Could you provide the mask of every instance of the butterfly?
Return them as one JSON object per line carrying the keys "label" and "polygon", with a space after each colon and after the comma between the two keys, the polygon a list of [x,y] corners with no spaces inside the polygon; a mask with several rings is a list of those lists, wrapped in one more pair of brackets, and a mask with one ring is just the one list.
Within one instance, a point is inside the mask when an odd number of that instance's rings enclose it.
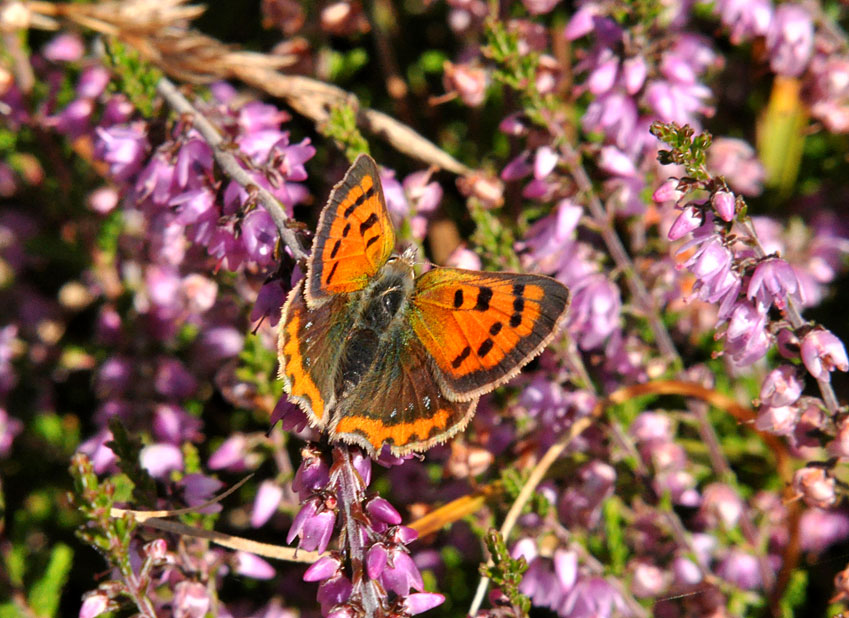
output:
{"label": "butterfly", "polygon": [[416,276],[414,251],[395,254],[395,234],[388,212],[376,163],[365,154],[359,156],[333,190],[320,216],[305,277],[291,290],[283,307],[278,342],[281,381],[290,400],[304,410],[312,426],[327,433],[331,442],[340,441],[362,447],[372,456],[378,456],[385,444],[394,455],[423,451],[464,429],[474,414],[479,397],[512,378],[549,343],[565,320],[569,302],[569,289],[554,279],[541,275],[475,271],[437,267]]}

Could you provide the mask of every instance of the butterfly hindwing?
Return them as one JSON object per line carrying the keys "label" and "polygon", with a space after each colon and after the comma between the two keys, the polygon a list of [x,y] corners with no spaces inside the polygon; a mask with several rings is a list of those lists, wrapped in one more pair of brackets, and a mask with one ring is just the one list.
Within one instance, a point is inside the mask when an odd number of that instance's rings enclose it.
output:
{"label": "butterfly hindwing", "polygon": [[343,297],[336,297],[315,309],[308,308],[304,294],[304,281],[300,281],[290,293],[284,306],[279,329],[278,352],[280,363],[279,373],[289,398],[305,411],[312,425],[319,428],[326,426],[335,404],[335,378],[342,354],[341,343],[355,320]]}
{"label": "butterfly hindwing", "polygon": [[348,171],[341,182],[335,186],[319,219],[316,236],[308,263],[307,283],[305,289],[305,297],[309,307],[316,307],[332,295],[353,292],[365,288],[391,255],[395,244],[395,234],[387,210],[377,167],[373,159],[366,155],[360,155]]}
{"label": "butterfly hindwing", "polygon": [[383,444],[388,444],[393,454],[400,455],[415,451],[422,451],[446,440],[465,427],[473,415],[478,400],[459,402],[452,401],[444,396],[435,378],[425,349],[415,338],[407,325],[403,325],[395,335],[383,339],[384,343],[370,370],[351,393],[340,402],[329,430],[331,440],[339,440],[361,446],[374,455],[379,454]]}
{"label": "butterfly hindwing", "polygon": [[555,279],[538,275],[469,271],[447,268],[436,268],[418,277],[410,304],[409,317],[413,330],[433,359],[439,370],[441,384],[446,395],[457,400],[466,400],[480,396],[513,377],[526,363],[539,354],[555,334],[565,317],[569,302],[569,290]]}

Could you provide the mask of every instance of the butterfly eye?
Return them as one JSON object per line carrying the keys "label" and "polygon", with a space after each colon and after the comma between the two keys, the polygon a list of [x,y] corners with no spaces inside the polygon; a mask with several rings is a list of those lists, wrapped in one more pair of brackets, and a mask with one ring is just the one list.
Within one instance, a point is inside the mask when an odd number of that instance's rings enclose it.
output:
{"label": "butterfly eye", "polygon": [[400,306],[402,299],[402,294],[400,290],[395,289],[389,291],[382,296],[382,305],[386,313],[391,316],[394,316],[397,312]]}

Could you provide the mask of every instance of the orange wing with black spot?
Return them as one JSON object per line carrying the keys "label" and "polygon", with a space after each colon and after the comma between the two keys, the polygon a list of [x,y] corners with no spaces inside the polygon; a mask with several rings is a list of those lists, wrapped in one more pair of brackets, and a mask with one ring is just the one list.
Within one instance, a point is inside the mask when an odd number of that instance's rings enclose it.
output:
{"label": "orange wing with black spot", "polygon": [[319,219],[316,236],[309,260],[305,293],[307,304],[314,309],[332,295],[353,292],[365,288],[370,280],[386,262],[394,251],[395,235],[386,206],[377,166],[373,159],[363,153],[357,158],[340,183],[335,186]]}
{"label": "orange wing with black spot", "polygon": [[341,344],[354,324],[353,312],[343,297],[336,297],[313,310],[308,307],[304,294],[304,283],[302,279],[290,293],[284,306],[279,326],[278,357],[280,362],[279,375],[290,399],[302,408],[307,415],[312,426],[322,428],[326,426],[335,406],[336,374],[344,348]]}
{"label": "orange wing with black spot", "polygon": [[328,430],[331,441],[339,440],[360,446],[374,456],[379,455],[383,445],[388,445],[393,454],[399,455],[426,450],[435,444],[442,443],[467,426],[475,411],[477,399],[462,402],[451,400],[444,395],[434,376],[427,352],[410,330],[408,324],[392,333],[383,343],[380,354],[371,368],[354,390],[339,402]]}
{"label": "orange wing with black spot", "polygon": [[547,345],[565,319],[569,301],[569,290],[555,279],[538,275],[469,271],[449,268],[436,268],[418,277],[409,310],[409,319],[415,334],[433,358],[446,396],[457,401],[470,400],[492,390],[512,377]]}

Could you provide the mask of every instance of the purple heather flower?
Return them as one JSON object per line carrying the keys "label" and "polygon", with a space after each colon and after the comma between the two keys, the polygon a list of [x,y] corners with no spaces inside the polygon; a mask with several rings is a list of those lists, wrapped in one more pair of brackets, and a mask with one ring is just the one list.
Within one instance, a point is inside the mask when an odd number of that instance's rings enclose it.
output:
{"label": "purple heather flower", "polygon": [[394,171],[386,168],[382,168],[380,174],[381,183],[383,187],[387,208],[392,216],[393,220],[396,224],[409,216],[410,210],[410,206],[403,188],[400,182],[396,179]]}
{"label": "purple heather flower", "polygon": [[668,575],[659,567],[642,560],[635,560],[628,566],[632,574],[631,585],[631,589],[634,595],[638,598],[642,598],[657,597],[664,593],[668,586]]}
{"label": "purple heather flower", "polygon": [[[224,483],[214,478],[198,473],[192,473],[186,475],[180,480],[179,484],[182,488],[184,501],[190,506],[196,507],[208,501],[214,497],[215,493],[219,491],[224,487]],[[205,514],[217,513],[221,511],[222,507],[220,503],[214,503],[201,508],[198,512]]]}
{"label": "purple heather flower", "polygon": [[657,203],[660,203],[672,201],[677,202],[683,195],[683,193],[677,189],[679,182],[677,178],[670,178],[665,181],[656,189],[652,195],[652,200]]}
{"label": "purple heather flower", "polygon": [[311,565],[305,572],[303,576],[303,580],[309,582],[323,581],[342,574],[342,563],[339,557],[335,553],[321,558]]}
{"label": "purple heather flower", "polygon": [[391,591],[402,596],[409,595],[411,588],[422,592],[424,587],[421,575],[409,555],[404,548],[397,546],[388,550],[388,562],[381,572],[380,580],[386,590]]}
{"label": "purple heather flower", "polygon": [[753,555],[736,549],[731,549],[728,553],[724,560],[720,563],[717,569],[717,574],[724,579],[738,587],[745,590],[751,590],[759,588],[762,584],[761,576],[757,558]]}
{"label": "purple heather flower", "polygon": [[274,249],[279,235],[276,227],[270,215],[263,209],[259,208],[253,210],[244,217],[241,226],[242,238],[249,258],[253,260],[260,266],[268,266],[274,259]]}
{"label": "purple heather flower", "polygon": [[630,432],[639,443],[644,444],[650,444],[666,442],[671,440],[672,436],[672,430],[671,421],[668,415],[655,412],[643,412],[635,419],[630,428]]}
{"label": "purple heather flower", "polygon": [[248,447],[247,440],[244,434],[236,433],[222,443],[209,458],[207,464],[210,469],[215,470],[227,468],[236,471],[244,470],[246,466],[247,449]]}
{"label": "purple heather flower", "polygon": [[692,586],[697,584],[702,581],[703,577],[702,572],[698,565],[688,558],[678,556],[674,559],[672,565],[672,571],[677,584],[685,586]]}
{"label": "purple heather flower", "polygon": [[559,514],[562,521],[568,526],[577,525],[587,528],[594,528],[599,523],[601,503],[613,493],[616,477],[616,473],[613,467],[600,461],[596,460],[582,466],[578,474],[579,484],[568,489],[562,494],[559,506]]}
{"label": "purple heather flower", "polygon": [[614,616],[628,616],[633,615],[622,597],[611,584],[601,577],[590,577],[579,580],[563,601],[558,610],[558,614],[572,618],[608,618]]}
{"label": "purple heather flower", "polygon": [[614,89],[593,100],[589,105],[583,117],[583,125],[585,132],[601,132],[616,145],[624,149],[628,149],[634,145],[634,135],[638,119],[638,112],[636,104],[632,98],[625,94]]}
{"label": "purple heather flower", "polygon": [[242,551],[237,551],[234,556],[234,570],[237,574],[256,579],[263,580],[272,579],[276,574],[274,567],[266,561],[255,554]]}
{"label": "purple heather flower", "polygon": [[223,326],[211,326],[203,330],[196,342],[196,349],[199,357],[211,363],[218,363],[223,360],[235,357],[240,353],[244,346],[245,335],[235,327],[222,325]]}
{"label": "purple heather flower", "polygon": [[372,519],[387,525],[396,525],[400,524],[402,520],[401,516],[395,508],[386,500],[376,496],[369,499],[366,504],[366,511],[372,518]]}
{"label": "purple heather flower", "polygon": [[534,169],[529,160],[529,152],[524,151],[507,163],[500,173],[500,178],[506,182],[523,179],[532,173]]}
{"label": "purple heather flower", "polygon": [[701,226],[704,222],[704,215],[702,209],[692,205],[686,205],[670,227],[667,236],[670,241],[678,240]]}
{"label": "purple heather flower", "polygon": [[78,446],[78,451],[88,456],[91,461],[95,473],[102,474],[112,467],[116,459],[115,453],[110,448],[106,446],[106,442],[111,442],[114,438],[110,431],[106,429],[102,429],[93,436]]}
{"label": "purple heather flower", "polygon": [[522,0],[522,2],[528,12],[533,15],[539,15],[548,13],[553,10],[556,5],[561,1],[559,0]]}
{"label": "purple heather flower", "polygon": [[608,19],[598,17],[599,13],[599,7],[591,3],[587,3],[578,9],[571,17],[564,30],[565,37],[569,40],[575,40],[588,34],[596,28],[596,20]]}
{"label": "purple heather flower", "polygon": [[23,423],[17,418],[9,416],[6,410],[0,406],[0,458],[5,458],[11,451],[12,445],[15,438],[23,429]]}
{"label": "purple heather flower", "polygon": [[621,305],[620,290],[607,277],[600,273],[580,280],[572,289],[573,295],[572,307],[569,316],[569,330],[581,349],[588,350],[599,347],[619,325]]}
{"label": "purple heather flower", "polygon": [[314,497],[305,502],[294,519],[291,527],[287,536],[287,543],[291,543],[295,537],[300,536],[299,548],[309,551],[324,552],[330,540],[334,527],[336,515],[333,509],[329,507],[318,497]]}
{"label": "purple heather flower", "polygon": [[329,616],[330,609],[347,601],[351,594],[353,587],[350,581],[341,573],[336,576],[322,582],[319,587],[317,599],[320,603],[322,614]]}
{"label": "purple heather flower", "polygon": [[251,516],[251,524],[254,528],[258,528],[264,525],[276,512],[283,495],[282,485],[277,481],[273,480],[266,480],[261,483],[256,495]]}
{"label": "purple heather flower", "polygon": [[154,478],[166,478],[172,470],[182,470],[184,465],[182,452],[177,446],[170,444],[160,443],[149,445],[143,448],[139,454],[141,466],[147,470]]}
{"label": "purple heather flower", "polygon": [[578,557],[576,552],[559,548],[554,551],[553,561],[554,571],[561,588],[564,592],[570,590],[574,585],[578,577]]}
{"label": "purple heather flower", "polygon": [[160,359],[157,365],[156,373],[154,379],[154,387],[157,393],[169,398],[180,399],[186,398],[192,395],[197,388],[197,380],[188,371],[181,362],[174,358],[166,357]]}
{"label": "purple heather flower", "polygon": [[844,541],[849,537],[849,516],[843,511],[831,511],[814,508],[805,510],[799,523],[799,536],[803,550],[818,553],[822,553],[831,546]]}
{"label": "purple heather flower", "polygon": [[772,370],[766,377],[761,388],[759,399],[763,405],[776,406],[791,405],[801,396],[804,386],[804,382],[799,376],[795,367],[790,365],[783,365]]}
{"label": "purple heather flower", "polygon": [[329,469],[318,448],[311,446],[306,446],[301,451],[302,461],[295,474],[292,484],[292,489],[298,493],[302,499],[306,499],[310,494],[325,487],[329,481]]}
{"label": "purple heather flower", "polygon": [[849,422],[845,419],[838,424],[837,433],[833,441],[832,441],[826,446],[830,455],[842,458],[849,458]]}
{"label": "purple heather flower", "polygon": [[830,380],[830,373],[836,369],[844,372],[849,371],[849,362],[844,345],[837,337],[828,330],[817,328],[806,334],[801,343],[801,356],[806,368],[815,379]]}
{"label": "purple heather flower", "polygon": [[595,60],[595,66],[589,74],[586,83],[587,90],[595,95],[601,95],[609,91],[615,85],[619,70],[619,58],[614,54],[612,50],[606,48],[600,51],[599,55]]}
{"label": "purple heather flower", "polygon": [[807,10],[800,5],[788,3],[778,6],[766,35],[766,43],[769,51],[770,65],[773,71],[781,75],[792,77],[799,77],[808,65],[814,49],[814,26],[810,15]]}
{"label": "purple heather flower", "polygon": [[402,604],[403,611],[410,616],[419,614],[434,608],[444,603],[445,598],[442,594],[436,593],[425,593],[421,592],[411,594],[403,599]]}
{"label": "purple heather flower", "polygon": [[647,67],[644,57],[637,55],[623,61],[622,68],[622,76],[625,89],[628,94],[633,96],[643,87],[647,74]]}
{"label": "purple heather flower", "polygon": [[85,52],[84,42],[77,34],[63,33],[56,36],[44,46],[42,53],[45,58],[53,62],[73,62],[81,59]]}
{"label": "purple heather flower", "polygon": [[757,429],[779,435],[789,435],[793,433],[796,427],[799,415],[799,411],[794,405],[786,405],[782,406],[764,406],[759,409],[755,425]]}
{"label": "purple heather flower", "polygon": [[837,500],[835,481],[826,470],[817,467],[807,466],[796,471],[793,480],[793,486],[796,494],[802,498],[808,506],[825,509],[835,504]]}
{"label": "purple heather flower", "polygon": [[[272,105],[266,104],[260,101],[251,101],[239,107],[238,118],[239,127],[243,133],[248,134],[270,129],[278,129],[283,122],[289,119],[289,114]],[[235,95],[235,90],[231,91],[229,85],[219,83],[218,94],[224,98],[215,97],[225,103]],[[221,86],[228,86],[226,90]]]}
{"label": "purple heather flower", "polygon": [[287,291],[284,287],[282,279],[272,278],[263,285],[257,294],[257,298],[250,315],[250,319],[253,323],[263,318],[268,319],[270,327],[275,327],[279,321],[281,314],[281,310],[286,298]]}
{"label": "purple heather flower", "polygon": [[147,139],[142,125],[136,124],[127,126],[113,126],[107,129],[96,127],[95,156],[109,164],[110,175],[117,181],[124,181],[140,171],[148,146]]}
{"label": "purple heather flower", "polygon": [[[743,366],[750,365],[763,357],[767,352],[772,344],[772,338],[765,328],[766,317],[758,312],[746,303],[740,303],[732,313],[726,333],[726,341],[725,350],[736,365]],[[736,337],[731,336],[732,332],[737,333]],[[748,325],[749,330],[745,330]]]}
{"label": "purple heather flower", "polygon": [[191,581],[183,581],[176,584],[174,589],[173,608],[174,618],[204,618],[209,610],[211,602],[208,591],[205,585],[199,582]]}
{"label": "purple heather flower", "polygon": [[95,618],[105,613],[109,610],[109,599],[107,595],[99,592],[94,592],[86,595],[79,611],[78,618]]}
{"label": "purple heather flower", "polygon": [[80,98],[95,99],[101,95],[105,90],[111,78],[110,72],[105,68],[96,64],[95,66],[86,67],[82,72],[76,86],[76,95]]}
{"label": "purple heather flower", "polygon": [[376,543],[369,548],[366,557],[366,569],[368,576],[372,579],[376,579],[380,577],[384,570],[388,561],[389,555],[385,546],[383,543]]}
{"label": "purple heather flower", "polygon": [[193,416],[177,405],[165,403],[156,405],[153,420],[153,435],[158,441],[167,442],[178,445],[185,441],[198,441],[202,439],[201,432],[203,425],[201,420]]}
{"label": "purple heather flower", "polygon": [[757,158],[757,154],[752,146],[743,140],[734,138],[718,137],[713,140],[709,151],[707,164],[712,173],[723,176],[732,188],[743,195],[754,196],[759,195],[762,191],[762,185],[765,178],[765,171],[763,166]]}
{"label": "purple heather flower", "polygon": [[747,297],[757,302],[764,312],[774,303],[776,307],[782,310],[786,307],[786,299],[791,298],[798,304],[802,303],[801,291],[798,280],[791,266],[785,261],[779,258],[770,257],[763,260],[757,265],[750,280],[747,292]]}
{"label": "purple heather flower", "polygon": [[469,64],[445,62],[444,67],[444,80],[446,92],[456,92],[465,105],[473,107],[479,106],[484,102],[489,81],[487,71],[480,67]]}
{"label": "purple heather flower", "polygon": [[118,193],[113,187],[101,187],[91,192],[87,198],[87,204],[93,211],[103,215],[107,214],[114,210],[118,205],[119,197]]}
{"label": "purple heather flower", "polygon": [[735,215],[736,209],[736,202],[733,194],[727,191],[718,191],[711,196],[711,202],[714,208],[721,219],[727,222],[732,221]]}
{"label": "purple heather flower", "polygon": [[101,365],[97,371],[95,379],[95,390],[98,396],[103,399],[118,397],[124,393],[130,385],[133,374],[133,364],[130,359],[119,356],[114,356],[105,360]]}
{"label": "purple heather flower", "polygon": [[715,10],[719,13],[722,23],[731,29],[730,38],[733,44],[737,45],[752,37],[766,35],[773,15],[772,4],[770,0],[718,0],[715,4]]}
{"label": "purple heather flower", "polygon": [[480,257],[474,252],[470,250],[464,245],[460,245],[452,252],[446,260],[445,265],[451,267],[469,270],[480,270],[482,265]]}
{"label": "purple heather flower", "polygon": [[604,146],[599,150],[598,163],[599,167],[608,174],[629,177],[634,177],[638,174],[633,161],[623,152],[614,146]]}
{"label": "purple heather flower", "polygon": [[438,182],[430,180],[432,175],[431,170],[425,170],[409,174],[403,181],[403,187],[409,199],[414,206],[416,213],[421,214],[434,212],[441,202],[443,195],[443,190],[441,186]]}
{"label": "purple heather flower", "polygon": [[59,132],[64,134],[73,140],[91,132],[89,121],[94,110],[94,104],[91,100],[85,99],[76,99],[68,104],[58,115],[49,118],[49,123]]}
{"label": "purple heather flower", "polygon": [[166,541],[163,539],[155,539],[145,544],[143,548],[143,555],[150,560],[156,563],[163,563],[168,557],[168,550]]}
{"label": "purple heather flower", "polygon": [[110,97],[107,102],[103,112],[101,115],[100,124],[104,127],[108,127],[112,128],[116,125],[123,125],[129,122],[136,110],[132,103],[123,94],[118,94]]}
{"label": "purple heather flower", "polygon": [[537,180],[541,180],[547,177],[554,169],[559,159],[557,152],[549,146],[545,145],[537,149],[535,153],[533,166],[534,176]]}
{"label": "purple heather flower", "polygon": [[743,502],[739,495],[730,486],[720,483],[712,483],[705,488],[702,493],[701,513],[709,526],[714,527],[721,523],[726,530],[735,527],[738,523],[743,513]]}

